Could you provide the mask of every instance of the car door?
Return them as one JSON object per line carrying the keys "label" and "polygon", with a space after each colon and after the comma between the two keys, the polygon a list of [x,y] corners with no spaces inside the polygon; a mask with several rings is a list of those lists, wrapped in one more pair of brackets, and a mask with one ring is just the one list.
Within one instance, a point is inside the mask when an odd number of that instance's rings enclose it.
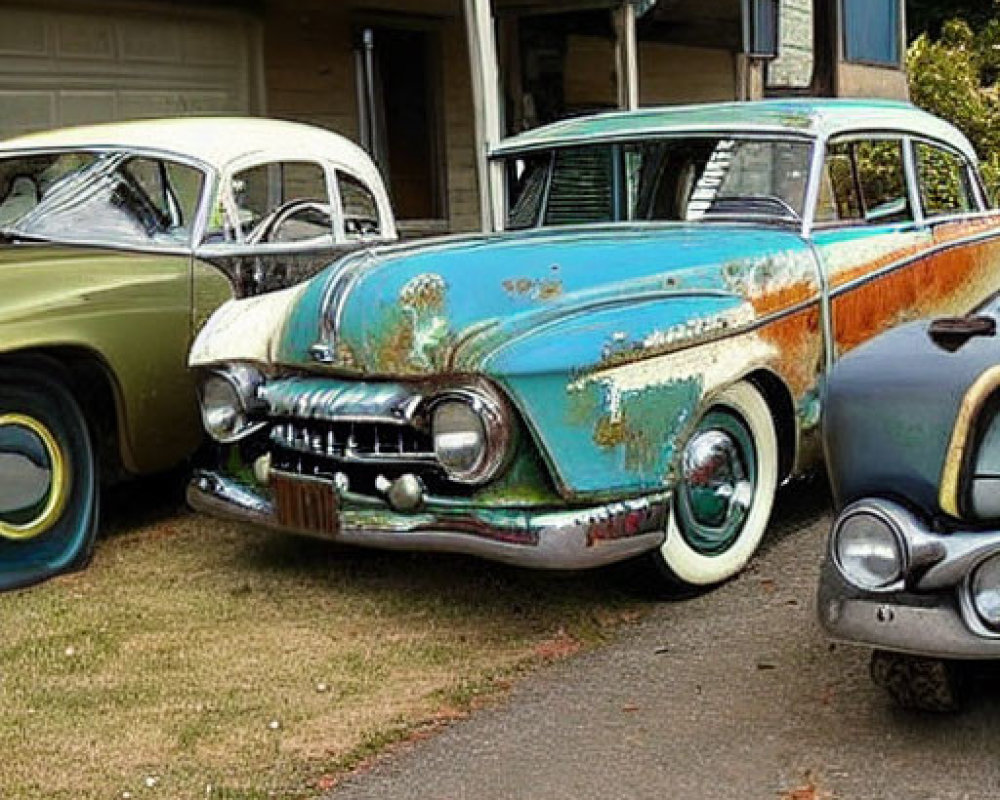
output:
{"label": "car door", "polygon": [[902,136],[859,136],[833,140],[827,145],[814,218],[813,241],[825,273],[830,299],[831,330],[834,357],[840,356],[877,333],[906,319],[916,312],[922,274],[921,257],[933,246],[933,235],[920,215],[907,164],[907,143]]}
{"label": "car door", "polygon": [[201,436],[194,386],[185,361],[191,342],[191,246],[206,175],[201,168],[160,157],[137,155],[126,157],[106,169],[101,181],[76,196],[72,206],[60,210],[66,221],[78,218],[87,235],[110,246],[93,252],[90,271],[79,279],[87,282],[85,322],[80,324],[112,368],[122,394],[126,465],[133,471],[143,473],[170,467],[192,452]]}
{"label": "car door", "polygon": [[945,145],[915,136],[854,136],[829,143],[816,207],[813,240],[825,269],[829,289],[834,357],[842,355],[880,332],[908,320],[934,315],[964,313],[994,292],[1000,284],[1000,254],[996,215],[984,211],[982,192],[971,165],[961,154]]}

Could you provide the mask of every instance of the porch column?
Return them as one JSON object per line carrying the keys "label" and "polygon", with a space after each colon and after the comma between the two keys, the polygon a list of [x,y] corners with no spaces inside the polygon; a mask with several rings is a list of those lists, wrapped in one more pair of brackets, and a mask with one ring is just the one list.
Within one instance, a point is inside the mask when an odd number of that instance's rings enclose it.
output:
{"label": "porch column", "polygon": [[638,46],[636,32],[636,11],[634,0],[625,0],[620,8],[615,12],[617,65],[618,101],[619,108],[626,110],[635,110],[639,107]]}
{"label": "porch column", "polygon": [[502,229],[505,206],[503,165],[491,163],[487,153],[502,139],[500,108],[501,91],[491,4],[491,0],[464,0],[471,71],[475,121],[476,154],[482,228],[484,232]]}

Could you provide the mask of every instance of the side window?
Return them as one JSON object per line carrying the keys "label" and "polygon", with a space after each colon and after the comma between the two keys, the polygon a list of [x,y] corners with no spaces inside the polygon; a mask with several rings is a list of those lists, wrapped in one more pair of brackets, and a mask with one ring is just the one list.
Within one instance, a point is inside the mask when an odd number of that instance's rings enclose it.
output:
{"label": "side window", "polygon": [[910,206],[902,154],[902,142],[895,140],[858,141],[852,145],[857,169],[861,199],[865,221],[871,224],[903,222],[914,219]]}
{"label": "side window", "polygon": [[556,151],[545,216],[545,225],[570,225],[614,221],[612,148],[607,145],[565,148]]}
{"label": "side window", "polygon": [[533,227],[538,224],[552,157],[551,152],[543,154],[510,159],[506,162],[509,210],[506,226],[506,230],[521,230]]}
{"label": "side window", "polygon": [[349,240],[381,236],[381,226],[376,198],[371,190],[362,182],[351,175],[338,171],[337,178],[343,211],[345,234]]}
{"label": "side window", "polygon": [[908,194],[901,141],[880,139],[832,143],[828,148],[821,183],[815,218],[818,223],[839,223],[876,225],[911,221],[913,217]]}
{"label": "side window", "polygon": [[969,174],[965,162],[957,155],[943,149],[919,141],[915,145],[915,149],[921,200],[926,216],[930,217],[971,212],[976,206],[975,196],[969,181]]}
{"label": "side window", "polygon": [[276,162],[254,166],[233,175],[231,188],[236,207],[239,225],[245,240],[251,243],[282,243],[307,241],[332,234],[332,219],[325,172],[321,165],[310,162]]}
{"label": "side window", "polygon": [[845,143],[833,143],[829,147],[826,155],[823,174],[820,179],[820,189],[816,215],[816,221],[820,223],[847,222],[860,222],[863,218],[851,146]]}

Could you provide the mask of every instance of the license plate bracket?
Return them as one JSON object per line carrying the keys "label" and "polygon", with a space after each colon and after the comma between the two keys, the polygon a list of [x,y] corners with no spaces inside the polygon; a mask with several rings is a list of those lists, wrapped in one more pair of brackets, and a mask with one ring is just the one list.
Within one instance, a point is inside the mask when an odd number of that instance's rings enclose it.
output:
{"label": "license plate bracket", "polygon": [[275,507],[278,523],[282,526],[299,532],[327,536],[335,536],[339,530],[339,496],[332,482],[327,480],[272,471],[271,484],[274,491]]}

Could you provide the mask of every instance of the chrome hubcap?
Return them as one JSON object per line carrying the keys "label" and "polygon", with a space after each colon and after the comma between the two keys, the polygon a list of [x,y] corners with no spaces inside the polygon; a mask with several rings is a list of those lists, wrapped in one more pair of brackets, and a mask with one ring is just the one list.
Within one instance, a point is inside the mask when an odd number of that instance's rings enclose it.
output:
{"label": "chrome hubcap", "polygon": [[682,477],[677,494],[677,520],[682,533],[690,545],[700,553],[717,554],[731,546],[742,530],[754,498],[756,481],[756,459],[751,436],[741,421],[726,412],[712,411],[705,417],[685,449],[682,459]]}
{"label": "chrome hubcap", "polygon": [[63,456],[55,439],[45,426],[33,418],[14,414],[0,415],[0,537],[14,539],[27,539],[39,535],[49,529],[61,513],[66,497],[66,479]]}

